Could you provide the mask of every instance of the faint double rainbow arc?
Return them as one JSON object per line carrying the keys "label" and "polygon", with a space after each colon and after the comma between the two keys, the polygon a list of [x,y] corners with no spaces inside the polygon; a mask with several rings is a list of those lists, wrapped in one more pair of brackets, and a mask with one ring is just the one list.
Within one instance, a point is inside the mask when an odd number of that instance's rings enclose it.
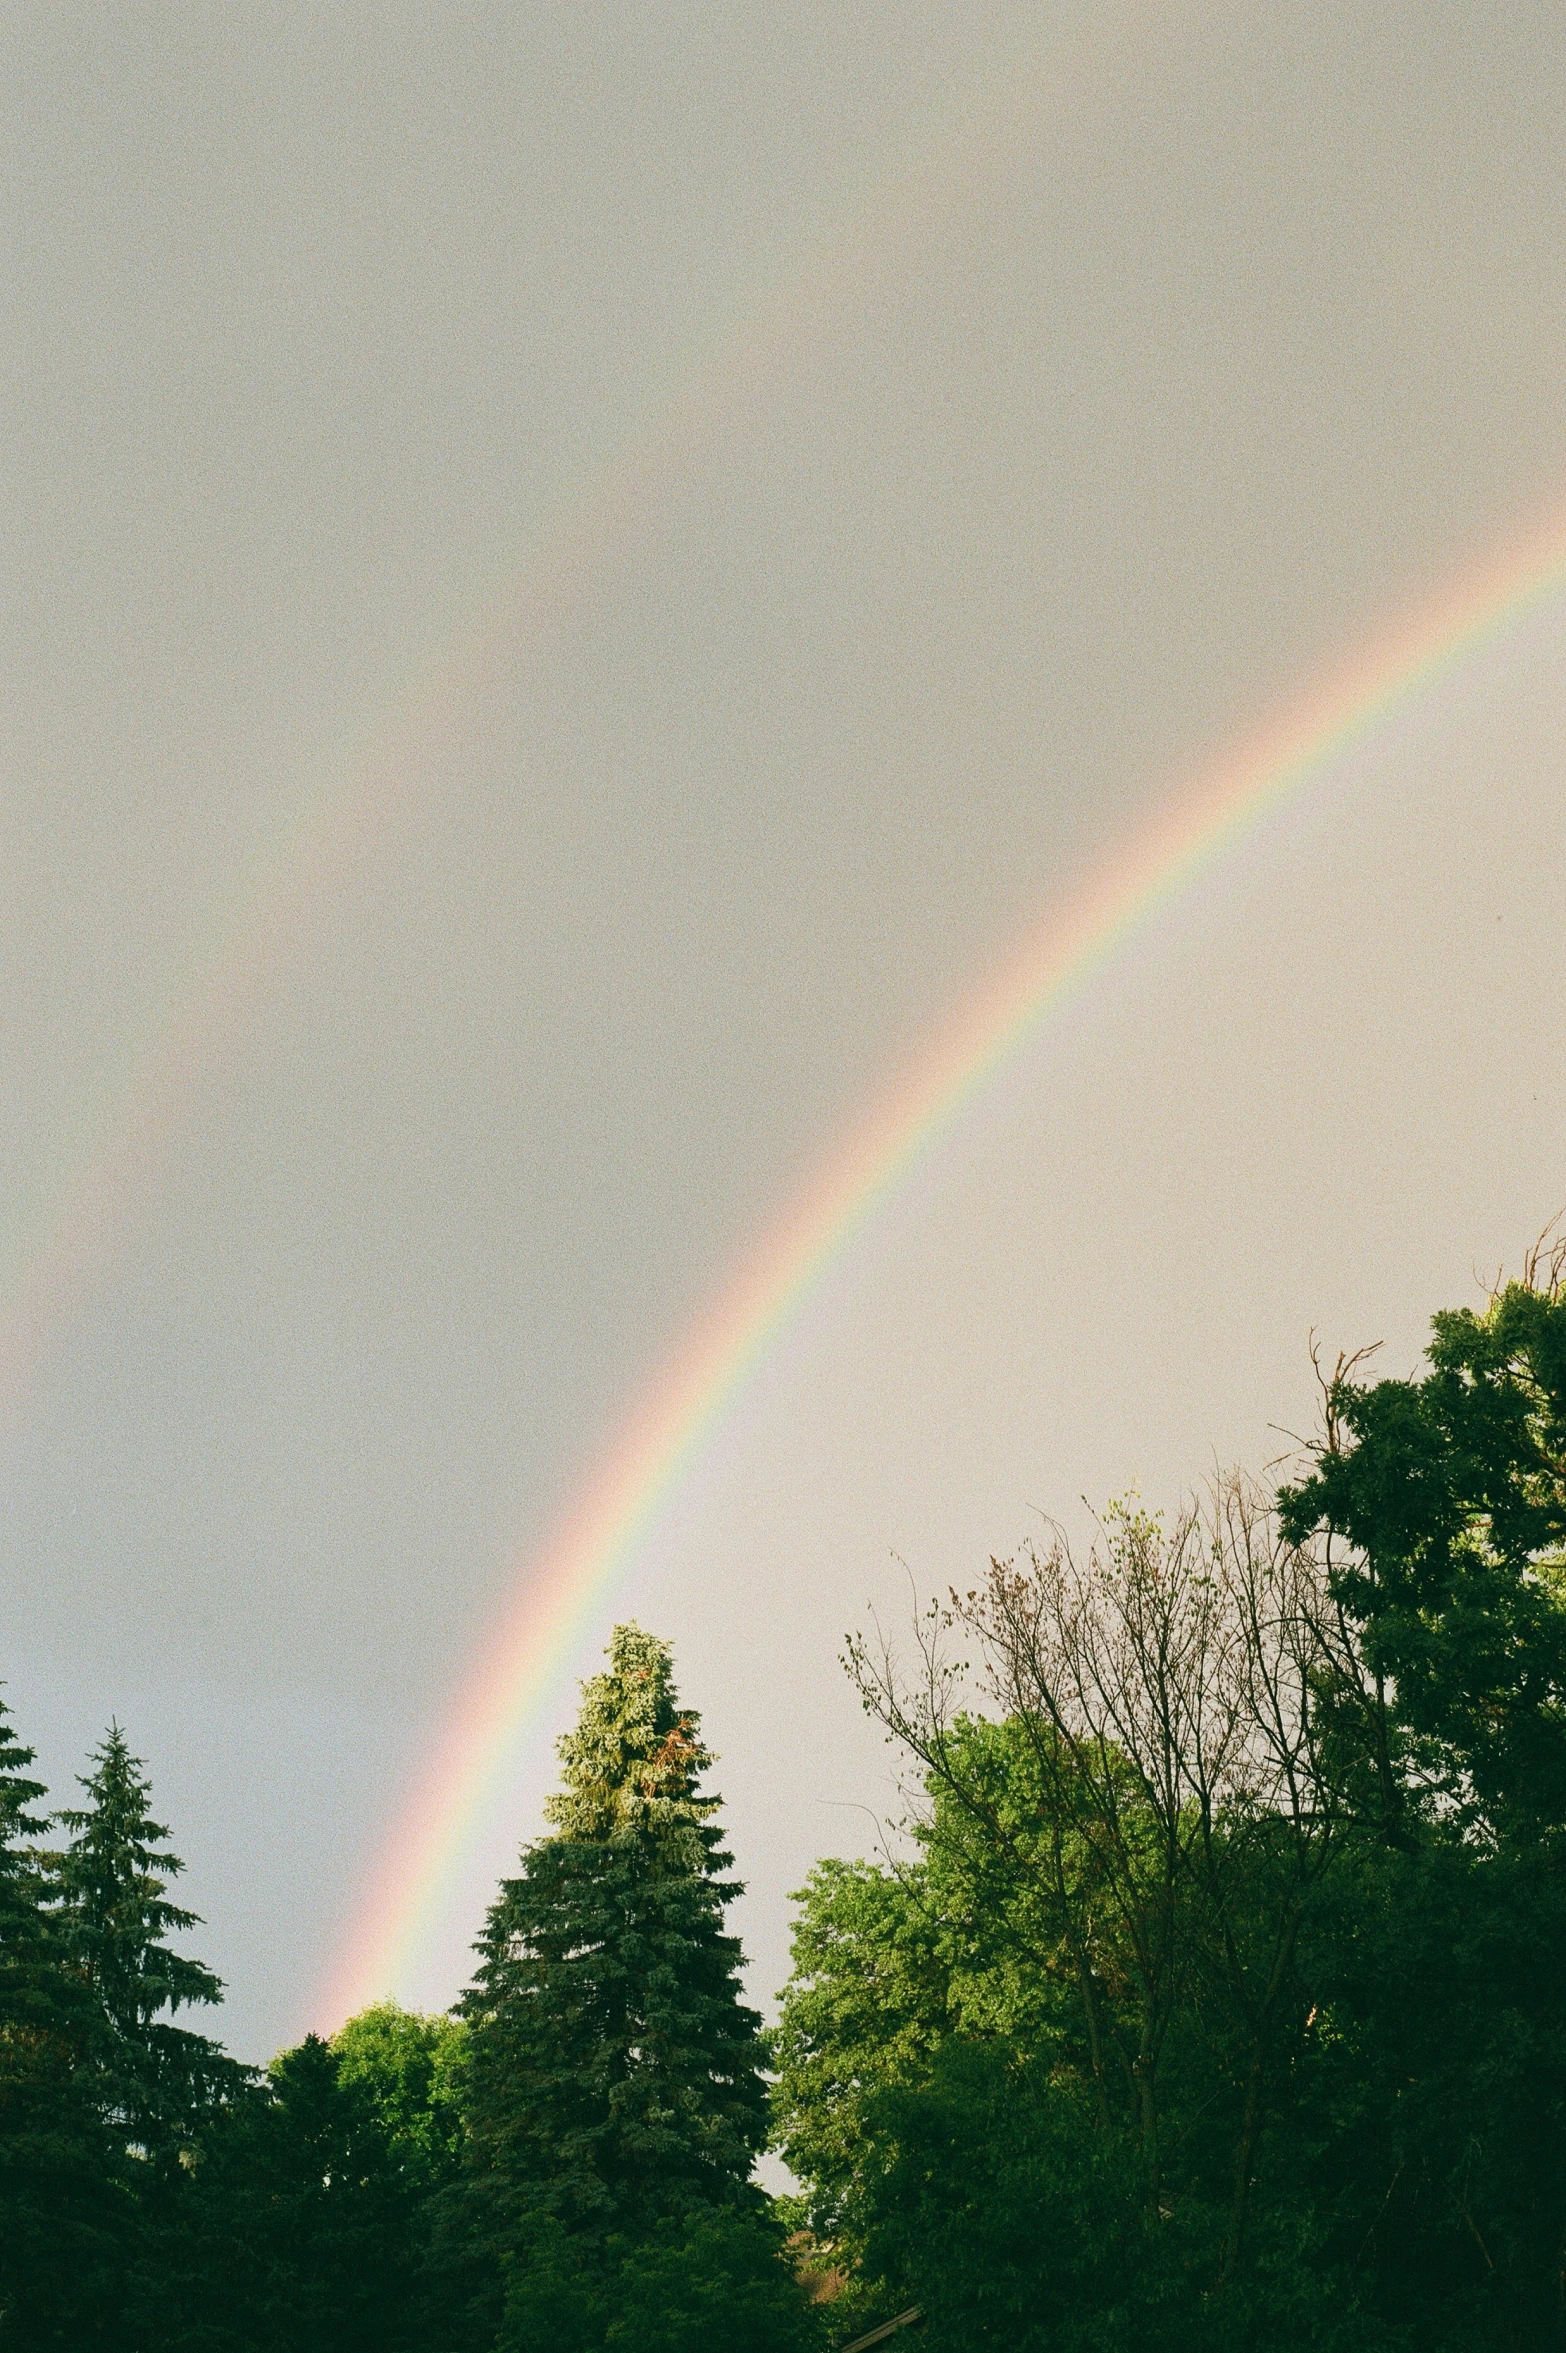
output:
{"label": "faint double rainbow arc", "polygon": [[322,2004],[330,2024],[399,1983],[438,1920],[502,1788],[517,1748],[549,1698],[592,1617],[629,1569],[664,1510],[722,1430],[758,1365],[883,1208],[1064,1004],[1080,993],[1157,914],[1350,749],[1566,587],[1566,513],[1553,513],[1545,525],[1411,614],[1274,717],[1125,842],[1082,889],[1049,916],[928,1041],[924,1051],[819,1167],[786,1216],[767,1231],[651,1380],[562,1522],[540,1552],[518,1559],[515,1591],[452,1711],[441,1745],[390,1842]]}
{"label": "faint double rainbow arc", "polygon": [[722,431],[825,344],[872,286],[1035,127],[1041,109],[1060,92],[1065,44],[1053,24],[993,67],[989,81],[907,169],[862,186],[851,209],[805,240],[781,272],[720,331],[644,423],[565,488],[527,556],[440,653],[422,661],[395,723],[359,755],[338,760],[335,781],[274,845],[264,879],[218,929],[222,945],[156,1028],[135,1040],[118,1075],[104,1083],[94,1145],[81,1151],[15,1249],[13,1271],[0,1296],[0,1435],[17,1424],[32,1374],[110,1262],[135,1204],[148,1196],[209,1075],[222,1064],[256,999],[322,922],[348,879],[399,815],[426,800],[444,758],[500,668],[563,627],[657,503],[691,473]]}

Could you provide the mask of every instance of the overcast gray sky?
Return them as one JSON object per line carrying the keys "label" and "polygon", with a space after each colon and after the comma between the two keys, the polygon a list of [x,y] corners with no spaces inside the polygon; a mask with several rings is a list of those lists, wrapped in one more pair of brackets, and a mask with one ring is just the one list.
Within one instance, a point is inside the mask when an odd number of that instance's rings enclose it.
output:
{"label": "overcast gray sky", "polygon": [[[0,1331],[7,1374],[0,1675],[59,1792],[111,1714],[151,1765],[243,2055],[260,2057],[311,2021],[380,1851],[516,1578],[727,1270],[955,1000],[1238,735],[1566,497],[1566,21],[1556,5],[1009,5],[74,6],[5,10],[5,833]],[[759,1993],[785,1973],[788,1889],[896,1801],[835,1658],[866,1602],[945,1582],[1087,1495],[1171,1500],[1217,1458],[1264,1464],[1310,1416],[1309,1330],[1411,1362],[1430,1308],[1464,1298],[1566,1202],[1561,869],[1566,603],[1557,597],[1366,740],[1154,924],[1035,1046],[856,1250],[773,1357],[584,1641],[581,1673],[615,1613],[668,1631],[721,1763]],[[397,1990],[431,2006],[453,1997],[488,1884],[538,1820],[568,1686],[518,1755],[462,1883]]]}

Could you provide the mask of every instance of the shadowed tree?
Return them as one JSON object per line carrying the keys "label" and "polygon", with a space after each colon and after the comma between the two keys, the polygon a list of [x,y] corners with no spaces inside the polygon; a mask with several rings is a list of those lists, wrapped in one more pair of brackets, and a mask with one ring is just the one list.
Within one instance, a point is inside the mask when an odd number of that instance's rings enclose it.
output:
{"label": "shadowed tree", "polygon": [[1355,1377],[1361,1358],[1343,1360],[1327,1388],[1325,1434],[1309,1474],[1281,1493],[1282,1526],[1298,1540],[1322,1532],[1333,1599],[1356,1632],[1365,1674],[1357,1715],[1385,1830],[1396,1838],[1411,1801],[1428,1792],[1496,1834],[1534,1837],[1566,1825],[1566,1244],[1530,1255],[1522,1280],[1499,1286],[1484,1310],[1437,1313],[1422,1379],[1365,1382]]}
{"label": "shadowed tree", "polygon": [[99,2010],[98,2058],[104,2118],[139,2170],[168,2173],[216,2103],[234,2090],[240,2072],[212,2039],[172,2022],[179,2009],[220,2003],[222,1983],[204,1964],[175,1950],[169,1939],[199,1925],[196,1915],[169,1900],[167,1889],[184,1865],[167,1847],[169,1831],[149,1814],[149,1782],[117,1725],[112,1726],[81,1782],[87,1803],[58,1816],[72,1835],[65,1852],[50,1859],[61,1936],[71,1964],[91,1988]]}
{"label": "shadowed tree", "polygon": [[98,2117],[97,2010],[90,1990],[69,1962],[59,1924],[47,1908],[48,1891],[34,1843],[46,1824],[33,1810],[46,1792],[27,1772],[34,1753],[17,1740],[0,1703],[0,2344],[21,2349],[88,2346],[112,2339],[117,2278],[125,2251],[126,2203],[110,2177],[110,2146]]}
{"label": "shadowed tree", "polygon": [[[1086,2063],[1103,2126],[1134,2134],[1149,2214],[1166,2205],[1166,2054],[1200,1980],[1211,2041],[1224,2047],[1230,2131],[1228,2215],[1219,2258],[1220,2284],[1241,2255],[1268,2095],[1296,2040],[1301,2010],[1294,1960],[1302,1922],[1338,1846],[1338,1816],[1327,1776],[1321,1688],[1337,1671],[1315,1562],[1282,1534],[1244,1480],[1223,1480],[1170,1528],[1138,1509],[1111,1510],[1101,1546],[1079,1564],[1062,1541],[991,1568],[986,1581],[923,1621],[916,1672],[905,1678],[889,1646],[852,1642],[849,1662],[865,1702],[919,1763],[932,1802],[925,1843],[983,1854],[1035,1926],[1035,1965],[1074,1983]],[[974,1640],[1005,1735],[981,1731],[957,1706],[963,1669],[944,1646],[953,1630]]]}
{"label": "shadowed tree", "polygon": [[431,2340],[416,2281],[415,2202],[364,2084],[342,2082],[337,2058],[327,2044],[312,2035],[274,2061],[263,2081],[249,2083],[214,2117],[187,2193],[171,2211],[155,2274],[144,2285],[139,2343],[150,2353],[365,2353],[406,2353]]}

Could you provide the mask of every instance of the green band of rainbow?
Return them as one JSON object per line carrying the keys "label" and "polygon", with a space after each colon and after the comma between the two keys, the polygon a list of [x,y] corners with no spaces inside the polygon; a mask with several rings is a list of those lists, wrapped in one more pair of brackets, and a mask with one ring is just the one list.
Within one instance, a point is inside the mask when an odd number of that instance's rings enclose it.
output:
{"label": "green band of rainbow", "polygon": [[1557,514],[1508,553],[1419,609],[1248,740],[1125,847],[1069,904],[1052,912],[996,974],[942,1026],[902,1082],[886,1094],[830,1157],[654,1376],[551,1540],[518,1565],[513,1596],[454,1706],[446,1735],[386,1847],[377,1877],[354,1922],[322,2008],[330,2025],[397,1984],[434,1927],[503,1785],[517,1749],[580,1643],[588,1618],[625,1577],[660,1517],[722,1431],[753,1374],[804,1305],[908,1178],[1054,1014],[1117,957],[1135,933],[1290,798],[1371,732],[1566,586],[1566,515]]}

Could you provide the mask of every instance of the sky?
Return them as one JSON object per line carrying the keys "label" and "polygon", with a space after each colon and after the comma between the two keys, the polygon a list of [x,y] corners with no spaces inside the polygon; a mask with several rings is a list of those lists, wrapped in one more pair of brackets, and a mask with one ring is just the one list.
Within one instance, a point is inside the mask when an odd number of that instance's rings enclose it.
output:
{"label": "sky", "polygon": [[[0,1678],[60,1802],[111,1717],[147,1763],[228,1998],[219,2031],[254,2060],[316,2024],[477,1667],[634,1410],[824,1163],[962,1003],[1273,716],[1566,505],[1566,22],[1554,6],[820,4],[83,6],[0,12],[5,232],[0,1337]],[[1312,1426],[1311,1336],[1411,1368],[1432,1309],[1474,1299],[1566,1203],[1562,831],[1566,588],[1434,675],[1152,914],[920,1161],[764,1352],[538,1696],[385,1988],[429,2008],[455,1997],[493,1883],[540,1827],[554,1740],[617,1617],[664,1632],[716,1751],[758,1998],[786,1975],[790,1894],[820,1854],[869,1851],[900,1810],[895,1769],[840,1673],[844,1633],[1131,1489],[1166,1509],[1219,1462],[1266,1471]]]}

